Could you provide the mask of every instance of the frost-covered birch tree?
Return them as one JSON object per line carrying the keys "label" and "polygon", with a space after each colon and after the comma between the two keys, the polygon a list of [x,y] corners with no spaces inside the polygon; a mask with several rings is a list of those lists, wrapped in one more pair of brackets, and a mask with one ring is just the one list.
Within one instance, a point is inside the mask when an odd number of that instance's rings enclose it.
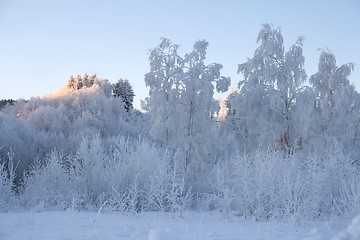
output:
{"label": "frost-covered birch tree", "polygon": [[217,92],[226,92],[230,84],[230,78],[222,76],[221,73],[222,65],[217,63],[205,64],[208,42],[204,40],[195,42],[192,53],[190,53],[185,55],[184,61],[185,65],[185,75],[183,80],[184,86],[181,96],[181,101],[184,108],[183,120],[185,135],[185,140],[184,144],[185,150],[185,169],[191,164],[191,159],[209,157],[214,147],[214,142],[210,140],[213,139],[211,129],[214,124],[210,121],[213,119],[215,112],[219,112],[219,103],[213,99],[215,87]]}
{"label": "frost-covered birch tree", "polygon": [[355,91],[354,86],[350,84],[349,77],[354,68],[354,64],[350,63],[344,64],[339,67],[336,66],[336,60],[335,55],[328,51],[322,51],[320,55],[318,67],[318,72],[311,76],[310,80],[316,95],[316,113],[315,115],[317,119],[316,133],[329,137],[335,138],[345,146],[353,148],[359,145],[359,126],[360,98],[359,93]]}
{"label": "frost-covered birch tree", "polygon": [[176,135],[178,128],[176,127],[178,118],[177,116],[181,113],[180,106],[180,92],[182,87],[183,69],[183,60],[177,53],[179,46],[173,43],[168,39],[162,39],[161,43],[155,48],[151,50],[149,55],[150,71],[145,76],[145,82],[147,87],[149,87],[149,97],[147,100],[147,108],[151,117],[151,135],[156,139],[162,142],[166,145],[173,145],[177,143]]}
{"label": "frost-covered birch tree", "polygon": [[238,66],[238,72],[244,76],[244,80],[239,82],[239,90],[238,94],[233,94],[229,100],[230,111],[229,112],[229,120],[231,128],[242,133],[237,133],[237,141],[243,144],[243,150],[260,147],[262,148],[273,147],[279,143],[286,148],[292,147],[294,143],[290,136],[292,116],[292,110],[296,101],[296,96],[301,86],[306,81],[306,74],[304,68],[304,58],[302,54],[302,38],[299,38],[297,42],[291,46],[288,52],[284,53],[283,38],[280,29],[274,29],[270,24],[264,24],[256,40],[261,45],[254,51],[254,56]]}
{"label": "frost-covered birch tree", "polygon": [[176,147],[177,151],[175,155],[176,166],[180,169],[185,169],[189,166],[191,159],[203,157],[211,154],[210,138],[211,119],[219,108],[217,103],[213,98],[215,90],[219,92],[225,92],[230,84],[230,79],[220,75],[220,71],[223,65],[217,63],[205,64],[206,54],[208,42],[204,40],[196,42],[192,52],[188,53],[184,57],[180,57],[177,52],[179,46],[173,44],[167,39],[163,39],[160,45],[151,51],[149,56],[151,71],[145,75],[146,86],[150,87],[147,107],[150,113],[152,125],[151,134],[166,145]]}

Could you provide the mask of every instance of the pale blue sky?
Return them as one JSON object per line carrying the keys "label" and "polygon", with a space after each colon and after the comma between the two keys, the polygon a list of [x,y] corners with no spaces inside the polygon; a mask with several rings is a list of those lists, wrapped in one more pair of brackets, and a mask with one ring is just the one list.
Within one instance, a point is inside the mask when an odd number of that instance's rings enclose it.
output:
{"label": "pale blue sky", "polygon": [[244,62],[247,57],[251,57],[256,47],[256,38],[262,23],[272,23],[282,29],[286,50],[300,35],[305,37],[304,52],[308,77],[316,72],[320,48],[329,48],[336,56],[338,65],[349,62],[355,62],[356,68],[350,79],[360,90],[360,0],[305,0],[301,1],[279,0],[268,1],[215,0],[209,1],[197,0],[168,1],[164,0],[148,1],[134,0],[130,1],[60,0],[0,0],[0,98],[27,98],[53,92],[65,83],[69,75],[88,73],[94,73],[115,83],[119,77],[128,78],[134,88],[136,96],[134,104],[138,108],[139,100],[147,97],[148,91],[144,82],[144,75],[149,69],[147,51],[159,44],[161,36],[169,38],[175,43],[180,44],[182,53],[191,51],[193,43],[197,40],[204,39],[209,40],[208,62],[217,62],[224,65],[223,74],[232,78],[232,85],[236,86],[242,76],[236,74],[238,64]]}

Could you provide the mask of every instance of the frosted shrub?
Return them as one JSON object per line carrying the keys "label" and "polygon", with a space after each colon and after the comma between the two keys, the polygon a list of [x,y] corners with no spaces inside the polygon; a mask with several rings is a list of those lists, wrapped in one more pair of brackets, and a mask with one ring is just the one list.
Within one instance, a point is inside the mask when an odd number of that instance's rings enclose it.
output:
{"label": "frosted shrub", "polygon": [[170,169],[167,169],[167,171],[160,171],[157,169],[156,173],[152,176],[150,181],[147,187],[145,195],[147,202],[147,210],[163,211],[178,212],[182,216],[182,211],[189,209],[193,201],[193,194],[190,187],[188,189],[185,184],[185,180],[182,175],[177,173]]}
{"label": "frosted shrub", "polygon": [[352,174],[349,178],[342,181],[339,198],[337,200],[339,207],[339,211],[344,214],[352,216],[356,214],[360,213],[360,179],[359,172]]}
{"label": "frosted shrub", "polygon": [[164,166],[158,166],[155,170],[154,174],[151,176],[150,181],[147,185],[147,188],[145,192],[145,197],[147,201],[147,210],[164,211],[167,204],[166,198],[168,190],[168,186],[170,181],[169,176],[167,173],[168,169],[167,164]]}
{"label": "frosted shrub", "polygon": [[127,206],[128,206],[126,210],[133,213],[139,211],[140,211],[140,189],[138,185],[137,179],[135,179],[133,184],[128,188],[127,195]]}
{"label": "frosted shrub", "polygon": [[54,150],[44,159],[44,162],[38,161],[33,165],[31,170],[24,176],[23,191],[20,197],[23,204],[27,207],[34,208],[32,207],[43,209],[64,209],[70,206],[76,193],[72,180],[70,177],[68,169],[66,169],[66,159],[58,152]]}
{"label": "frosted shrub", "polygon": [[137,183],[137,182],[136,178],[133,184],[123,192],[120,192],[115,188],[112,189],[112,193],[109,200],[109,205],[107,208],[108,210],[126,213],[132,213],[139,212],[141,209],[141,201],[140,203],[141,194],[140,189]]}
{"label": "frosted shrub", "polygon": [[[225,174],[229,174],[228,178],[228,186],[230,193],[225,194],[223,195],[229,199],[227,201],[232,200],[226,205],[232,207],[232,211],[236,211],[238,215],[243,215],[244,217],[253,216],[260,219],[265,219],[270,217],[276,210],[276,205],[278,202],[278,190],[280,182],[280,171],[282,168],[277,152],[263,152],[259,151],[249,156],[236,156],[226,163],[226,166],[223,170]],[[223,201],[227,199],[226,198],[221,200]],[[225,173],[229,171],[231,173]]]}
{"label": "frosted shrub", "polygon": [[123,201],[126,201],[126,210],[139,210],[139,204],[134,201],[140,201],[140,193],[144,192],[146,184],[150,183],[150,178],[162,157],[161,152],[155,147],[145,141],[133,142],[121,137],[116,138],[111,141],[112,145],[108,150],[104,149],[99,135],[92,138],[85,138],[81,144],[74,159],[75,166],[73,171],[76,187],[87,205],[92,205],[101,206],[103,201],[110,200],[113,209],[118,210],[125,210]]}
{"label": "frosted shrub", "polygon": [[133,143],[121,138],[115,139],[113,143],[113,147],[107,151],[103,146],[101,138],[97,135],[90,138],[86,136],[81,143],[75,155],[70,155],[64,158],[58,151],[53,151],[44,159],[36,162],[24,178],[23,190],[21,196],[21,200],[25,206],[32,207],[63,209],[71,206],[73,202],[77,203],[76,208],[85,209],[90,209],[101,206],[105,201],[109,201],[113,209],[117,210],[136,211],[146,207],[140,204],[145,205],[145,193],[149,184],[156,174],[162,173],[166,174],[168,170],[160,170],[167,166],[164,161],[169,162],[163,152],[145,141],[141,141]]}
{"label": "frosted shrub", "polygon": [[65,157],[54,149],[44,160],[37,161],[26,175],[24,179],[23,190],[21,197],[23,204],[29,207],[34,207],[60,209],[71,207],[78,209],[84,209],[91,208],[102,204],[110,193],[111,188],[107,182],[107,178],[106,163],[107,165],[106,155],[102,148],[100,139],[97,135],[91,138],[84,138],[79,147],[76,154]]}
{"label": "frosted shrub", "polygon": [[307,206],[308,208],[307,202],[312,200],[306,197],[305,191],[308,186],[306,185],[307,181],[306,177],[302,174],[300,165],[298,161],[294,157],[286,159],[289,161],[284,161],[281,165],[279,170],[278,187],[278,192],[276,193],[278,196],[278,208],[273,211],[273,215],[279,217],[297,217],[303,215],[308,211]]}
{"label": "frosted shrub", "polygon": [[216,177],[217,177],[216,182],[213,188],[212,192],[210,196],[210,204],[214,204],[217,209],[222,213],[223,213],[225,217],[229,217],[230,211],[234,211],[235,206],[234,205],[234,196],[235,198],[234,188],[235,184],[230,183],[231,180],[233,176],[230,174],[223,174],[220,169],[218,169]]}
{"label": "frosted shrub", "polygon": [[[22,204],[27,207],[41,209],[65,209],[70,207],[78,209],[96,209],[103,205],[110,210],[131,213],[142,211],[168,211],[181,214],[194,203],[193,188],[196,196],[206,196],[209,209],[218,209],[226,218],[231,214],[263,220],[274,218],[312,218],[327,217],[334,214],[354,214],[359,210],[360,188],[358,171],[340,147],[335,144],[327,152],[320,155],[285,154],[280,151],[255,151],[251,155],[239,154],[216,164],[206,164],[202,172],[182,174],[175,171],[170,153],[144,140],[134,141],[121,137],[106,140],[111,147],[106,148],[99,135],[83,139],[75,155],[65,156],[54,150],[43,160],[37,162],[25,176],[20,197]],[[1,173],[1,199],[2,209],[12,196],[11,177],[3,162]],[[188,168],[191,170],[199,168]]]}
{"label": "frosted shrub", "polygon": [[309,203],[307,204],[308,214],[309,217],[320,217],[327,216],[331,214],[342,214],[336,207],[336,200],[341,197],[341,189],[343,188],[342,183],[346,182],[350,183],[351,178],[356,170],[355,166],[351,165],[351,160],[347,154],[344,154],[343,150],[339,145],[335,144],[328,148],[327,151],[320,156],[307,158],[305,163],[302,165],[304,173],[304,177],[306,178],[305,194]]}
{"label": "frosted shrub", "polygon": [[113,210],[129,212],[144,210],[166,211],[179,212],[189,208],[192,200],[192,195],[190,190],[186,188],[184,179],[173,171],[171,167],[170,155],[163,149],[157,147],[146,141],[141,141],[132,143],[123,138],[117,138],[111,150],[109,161],[111,166],[107,171],[108,182],[112,187],[112,191],[110,199],[110,206]]}
{"label": "frosted shrub", "polygon": [[213,170],[213,192],[210,196],[216,207],[226,215],[233,213],[246,217],[253,217],[257,219],[284,218],[294,217],[299,218],[314,218],[325,217],[335,214],[343,214],[343,212],[355,213],[359,208],[359,176],[353,174],[355,169],[351,164],[349,158],[338,149],[331,149],[321,157],[296,155],[284,156],[281,152],[271,151],[259,151],[249,155],[238,155],[227,161],[223,162]]}
{"label": "frosted shrub", "polygon": [[149,202],[149,186],[155,177],[154,176],[161,178],[163,176],[162,173],[166,172],[166,164],[169,160],[163,150],[159,149],[153,145],[146,141],[131,142],[127,139],[118,137],[120,138],[115,139],[114,143],[110,151],[109,163],[110,167],[107,172],[108,181],[115,191],[115,195],[118,199],[122,199],[125,192],[125,198],[128,198],[128,195],[136,189],[139,203],[135,205],[141,204],[142,209],[149,208],[149,204],[144,202]]}
{"label": "frosted shrub", "polygon": [[114,186],[111,192],[111,194],[108,201],[109,201],[109,204],[104,207],[109,211],[125,212],[127,208],[128,205],[127,200],[127,196],[128,196],[127,192],[119,192]]}
{"label": "frosted shrub", "polygon": [[83,207],[87,208],[93,205],[102,206],[106,194],[110,191],[110,187],[108,183],[107,170],[108,168],[107,163],[108,165],[106,154],[102,148],[101,140],[98,135],[96,135],[90,138],[84,138],[79,147],[76,155],[72,157],[73,168],[71,170],[71,178],[73,179],[73,183],[76,190],[83,202]]}
{"label": "frosted shrub", "polygon": [[10,148],[10,152],[7,153],[8,157],[7,160],[0,159],[0,212],[3,211],[7,211],[12,205],[16,204],[17,200],[15,196],[14,189],[15,191],[15,176],[16,178],[15,171],[17,166],[15,166],[14,159],[14,154]]}
{"label": "frosted shrub", "polygon": [[85,207],[97,206],[98,207],[102,205],[104,201],[108,201],[110,210],[129,212],[145,210],[164,210],[169,207],[167,197],[171,187],[168,176],[170,159],[167,153],[163,150],[146,141],[140,140],[134,143],[128,139],[121,137],[116,138],[108,142],[112,145],[108,150],[104,149],[98,135],[90,139],[85,137],[78,150],[76,156],[72,157],[73,167],[70,176],[73,180],[74,186]]}
{"label": "frosted shrub", "polygon": [[188,209],[189,209],[190,205],[191,204],[193,195],[191,191],[191,188],[186,189],[185,184],[185,179],[180,177],[182,176],[176,174],[174,172],[169,185],[169,189],[165,197],[169,204],[168,209],[173,213],[178,212],[180,213],[180,217],[182,217],[182,212]]}

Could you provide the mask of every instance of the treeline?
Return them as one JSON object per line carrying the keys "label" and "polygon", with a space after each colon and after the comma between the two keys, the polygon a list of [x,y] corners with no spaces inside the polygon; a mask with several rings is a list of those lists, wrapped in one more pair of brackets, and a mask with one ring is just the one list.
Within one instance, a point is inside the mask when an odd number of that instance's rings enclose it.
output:
{"label": "treeline", "polygon": [[12,99],[3,99],[1,100],[0,101],[0,110],[4,108],[5,106],[9,105],[13,105],[16,101]]}
{"label": "treeline", "polygon": [[218,210],[227,215],[254,216],[259,219],[290,217],[310,217],[329,216],[333,214],[353,214],[360,210],[360,185],[359,172],[360,144],[359,140],[360,108],[359,94],[349,82],[349,77],[355,66],[351,63],[337,66],[335,57],[330,51],[321,51],[319,61],[318,72],[308,78],[304,68],[303,43],[301,37],[285,52],[281,31],[265,23],[256,39],[259,45],[253,56],[238,66],[238,72],[243,78],[225,101],[227,116],[219,116],[219,103],[214,98],[214,92],[227,92],[230,85],[230,78],[221,74],[222,65],[218,63],[206,63],[208,43],[205,39],[195,43],[192,51],[182,56],[178,53],[179,46],[168,39],[162,39],[159,45],[149,52],[150,71],[145,74],[145,83],[149,90],[149,96],[142,101],[142,112],[133,108],[134,92],[129,81],[121,79],[114,84],[95,75],[71,76],[63,87],[51,95],[13,102],[0,110],[0,210],[8,210],[16,206],[45,209],[92,209],[104,206],[110,210],[130,212],[154,210],[180,212],[188,208],[197,209]]}
{"label": "treeline", "polygon": [[172,146],[183,154],[185,168],[191,165],[191,161],[211,160],[216,162],[224,156],[231,156],[234,152],[249,153],[259,149],[276,149],[290,154],[296,152],[320,155],[334,144],[340,144],[355,161],[360,158],[359,124],[360,120],[360,101],[359,94],[349,82],[349,77],[354,68],[354,64],[350,63],[337,66],[335,56],[330,52],[325,50],[320,53],[318,72],[308,78],[304,68],[303,39],[299,38],[286,52],[283,44],[283,40],[280,30],[265,24],[261,30],[257,39],[259,46],[254,52],[254,56],[238,66],[238,73],[244,77],[238,84],[238,89],[230,94],[226,102],[228,113],[221,125],[213,124],[220,107],[213,99],[214,91],[222,92],[227,90],[231,80],[221,75],[221,65],[216,63],[205,64],[207,46],[207,41],[199,41],[195,43],[193,51],[182,57],[177,54],[178,45],[172,44],[170,40],[164,39],[161,44],[150,52],[150,61],[151,71],[145,75],[145,82],[150,89],[146,107],[151,118],[151,135],[166,146]]}

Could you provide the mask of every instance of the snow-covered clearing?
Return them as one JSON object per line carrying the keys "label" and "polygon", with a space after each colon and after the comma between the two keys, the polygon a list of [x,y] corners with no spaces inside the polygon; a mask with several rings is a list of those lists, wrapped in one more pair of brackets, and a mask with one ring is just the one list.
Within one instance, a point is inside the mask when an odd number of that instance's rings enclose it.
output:
{"label": "snow-covered clearing", "polygon": [[233,217],[226,219],[216,214],[210,213],[188,212],[184,214],[183,218],[175,217],[170,213],[150,212],[138,214],[104,213],[65,211],[61,212],[57,211],[49,212],[13,212],[0,214],[0,239],[4,240],[55,239],[72,239],[76,240],[89,239],[104,239],[108,240],[135,239],[162,240],[166,239],[177,240],[193,239],[244,240],[250,239],[303,240],[324,240],[328,239],[341,240],[350,240],[360,239],[359,230],[360,217],[356,218],[351,226],[351,219],[342,218],[334,219],[329,221],[285,222],[272,221],[268,222],[259,222],[252,220]]}

